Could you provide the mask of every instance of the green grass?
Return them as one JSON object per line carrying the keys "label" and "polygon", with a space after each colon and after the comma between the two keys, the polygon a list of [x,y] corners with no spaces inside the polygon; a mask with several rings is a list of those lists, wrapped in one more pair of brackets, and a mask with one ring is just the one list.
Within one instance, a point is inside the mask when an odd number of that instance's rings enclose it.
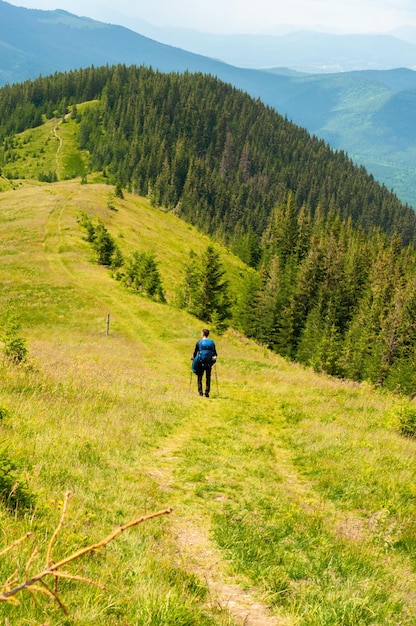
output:
{"label": "green grass", "polygon": [[[364,385],[322,377],[276,356],[231,330],[216,339],[219,357],[210,400],[198,397],[189,359],[202,323],[171,305],[191,248],[200,254],[210,240],[172,214],[151,207],[148,201],[126,194],[125,200],[115,199],[111,188],[103,184],[80,185],[80,180],[30,186],[28,181],[0,194],[1,304],[13,301],[29,351],[28,364],[14,368],[0,363],[0,436],[8,455],[35,501],[35,508],[15,516],[0,505],[1,549],[31,529],[35,536],[0,559],[0,580],[6,581],[17,568],[22,573],[35,545],[40,549],[30,568],[31,575],[42,568],[51,535],[59,520],[64,492],[72,491],[66,522],[59,535],[53,553],[55,560],[105,537],[116,527],[147,513],[173,506],[173,513],[128,531],[105,548],[71,565],[71,572],[106,584],[105,591],[76,581],[60,581],[60,596],[70,612],[67,617],[52,600],[38,596],[36,604],[27,591],[19,594],[20,606],[0,605],[0,618],[12,624],[97,625],[229,625],[241,623],[229,601],[241,609],[248,593],[251,611],[268,610],[276,624],[318,626],[414,624],[416,568],[416,442],[400,433],[404,401]],[[168,302],[162,305],[131,293],[95,262],[76,219],[81,210],[101,218],[126,256],[135,250],[155,252]],[[236,299],[246,267],[218,245]],[[110,334],[106,336],[106,315],[110,313]]]}
{"label": "green grass", "polygon": [[[3,176],[11,178],[43,180],[46,176],[55,174],[60,181],[85,175],[88,167],[88,152],[78,150],[78,124],[68,116],[64,119],[60,118],[54,118],[35,128],[27,130],[15,136],[13,147],[11,151],[13,158],[2,167]],[[78,108],[89,107],[91,103],[85,103]]]}
{"label": "green grass", "polygon": [[14,159],[3,167],[3,175],[14,178],[29,179],[37,179],[41,173],[46,174],[52,172],[56,172],[57,150],[59,146],[59,140],[55,133],[55,129],[59,124],[58,120],[54,119],[39,127],[25,131],[15,137],[12,151]]}

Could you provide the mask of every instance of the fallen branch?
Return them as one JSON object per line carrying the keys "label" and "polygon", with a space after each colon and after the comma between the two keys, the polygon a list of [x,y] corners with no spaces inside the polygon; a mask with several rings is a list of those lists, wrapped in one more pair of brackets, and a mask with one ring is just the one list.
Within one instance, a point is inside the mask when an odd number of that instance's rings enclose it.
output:
{"label": "fallen branch", "polygon": [[[77,551],[55,563],[52,558],[52,550],[57,537],[64,523],[68,502],[71,494],[66,492],[61,517],[58,525],[53,534],[49,543],[46,558],[46,566],[42,571],[28,579],[28,571],[37,552],[36,548],[32,553],[26,566],[25,575],[26,579],[16,586],[17,578],[15,571],[1,587],[0,602],[19,603],[15,597],[19,592],[25,589],[32,592],[42,593],[56,600],[63,611],[67,613],[67,609],[57,595],[57,582],[59,578],[65,578],[97,586],[104,589],[99,583],[80,576],[76,576],[61,570],[64,566],[87,554],[97,550],[107,545],[128,529],[132,528],[146,521],[171,513],[174,509],[170,508],[146,515],[132,521],[118,528],[105,538],[98,542]],[[17,540],[0,553],[1,557],[29,537],[33,533],[28,533],[23,537]],[[53,576],[55,583],[55,590],[51,590],[43,579],[48,576]],[[38,581],[43,587],[37,586]],[[12,585],[16,585],[12,588],[8,588]]]}

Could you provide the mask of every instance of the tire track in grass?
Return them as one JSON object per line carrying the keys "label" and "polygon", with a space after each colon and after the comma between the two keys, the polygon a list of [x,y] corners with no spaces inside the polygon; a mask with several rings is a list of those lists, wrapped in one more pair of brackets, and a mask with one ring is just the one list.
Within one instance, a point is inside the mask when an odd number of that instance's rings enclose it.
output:
{"label": "tire track in grass", "polygon": [[179,566],[197,575],[200,579],[204,580],[209,592],[209,601],[212,606],[218,606],[229,614],[238,626],[294,626],[296,622],[290,616],[274,614],[262,599],[262,593],[247,580],[242,581],[241,577],[237,578],[229,572],[229,564],[224,557],[221,550],[210,537],[211,528],[209,516],[211,511],[197,501],[186,484],[180,478],[180,467],[186,459],[188,449],[195,437],[210,436],[209,432],[222,417],[222,411],[230,408],[230,399],[213,398],[211,408],[214,408],[207,423],[201,402],[212,402],[197,398],[190,400],[197,417],[181,427],[166,441],[162,447],[155,450],[152,469],[148,469],[149,474],[158,481],[161,488],[177,495],[178,502],[170,521],[171,531],[177,546],[177,558]]}
{"label": "tire track in grass", "polygon": [[[108,269],[90,262],[85,262],[82,258],[71,253],[71,245],[67,243],[65,236],[64,220],[66,212],[77,202],[77,192],[74,182],[66,185],[60,185],[60,191],[53,209],[50,213],[45,224],[44,248],[46,257],[53,272],[62,279],[65,285],[71,285],[79,291],[87,296],[91,302],[95,302],[102,312],[103,318],[108,314],[120,312],[119,320],[123,320],[123,327],[132,328],[137,324],[138,318],[134,311],[134,307],[129,306],[129,297],[119,298],[119,284],[109,274]],[[95,199],[94,193],[90,200],[94,203]],[[85,188],[81,193],[85,197]]]}
{"label": "tire track in grass", "polygon": [[[293,462],[291,449],[285,447],[278,441],[278,430],[267,425],[250,421],[250,411],[266,414],[273,412],[278,405],[279,385],[268,398],[258,396],[257,408],[252,401],[252,392],[257,384],[253,381],[251,390],[247,388],[233,401],[227,381],[223,385],[226,394],[221,398],[193,400],[193,418],[171,435],[153,455],[154,475],[163,489],[168,489],[178,501],[173,503],[175,513],[171,520],[173,533],[178,547],[178,558],[183,568],[189,568],[207,583],[212,603],[228,610],[238,624],[257,625],[294,625],[299,622],[295,616],[271,614],[266,603],[261,601],[261,592],[239,577],[232,576],[227,572],[229,564],[221,550],[211,538],[211,516],[221,502],[233,497],[232,492],[227,490],[227,480],[241,486],[241,495],[252,493],[255,482],[249,484],[253,473],[248,460],[244,472],[239,464],[238,451],[251,446],[260,448],[273,440],[274,473],[278,479],[275,486],[278,498],[280,493],[308,516],[323,520],[323,533],[345,542],[345,547],[370,555],[375,568],[385,573],[385,583],[395,580],[395,595],[401,598],[407,611],[413,612],[415,601],[416,575],[398,555],[382,553],[374,543],[375,537],[373,529],[358,512],[338,509],[335,503],[322,497],[312,482],[301,474]],[[234,465],[219,452],[226,436],[231,443],[236,438]],[[258,498],[272,494],[273,485],[258,493]],[[203,412],[209,402],[209,415]],[[244,418],[244,404],[247,408],[247,414]],[[238,421],[241,429],[240,435],[237,427]],[[240,505],[244,508],[244,496]],[[380,586],[380,592],[387,587]]]}

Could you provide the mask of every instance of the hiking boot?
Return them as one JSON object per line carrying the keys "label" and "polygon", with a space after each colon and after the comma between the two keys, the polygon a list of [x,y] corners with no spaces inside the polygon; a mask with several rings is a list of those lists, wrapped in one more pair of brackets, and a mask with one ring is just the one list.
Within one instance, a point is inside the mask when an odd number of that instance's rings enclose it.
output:
{"label": "hiking boot", "polygon": [[209,396],[209,393],[207,392],[206,391],[205,395],[208,399]]}

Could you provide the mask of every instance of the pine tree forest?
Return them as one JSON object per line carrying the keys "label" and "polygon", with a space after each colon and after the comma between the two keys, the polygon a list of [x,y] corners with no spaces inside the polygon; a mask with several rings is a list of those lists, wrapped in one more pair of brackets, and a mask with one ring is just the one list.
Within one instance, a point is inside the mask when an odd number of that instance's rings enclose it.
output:
{"label": "pine tree forest", "polygon": [[408,394],[416,392],[416,213],[361,167],[356,166],[343,151],[336,152],[259,101],[215,78],[200,74],[164,74],[148,68],[119,66],[77,70],[1,88],[0,92],[0,168],[10,156],[13,134],[41,124],[44,119],[63,115],[80,103],[94,100],[94,105],[76,111],[80,149],[89,150],[91,171],[103,171],[110,184],[149,197],[154,205],[166,208],[221,241],[252,268],[244,292],[233,306],[232,323],[241,331],[284,356],[332,375],[366,381]]}

